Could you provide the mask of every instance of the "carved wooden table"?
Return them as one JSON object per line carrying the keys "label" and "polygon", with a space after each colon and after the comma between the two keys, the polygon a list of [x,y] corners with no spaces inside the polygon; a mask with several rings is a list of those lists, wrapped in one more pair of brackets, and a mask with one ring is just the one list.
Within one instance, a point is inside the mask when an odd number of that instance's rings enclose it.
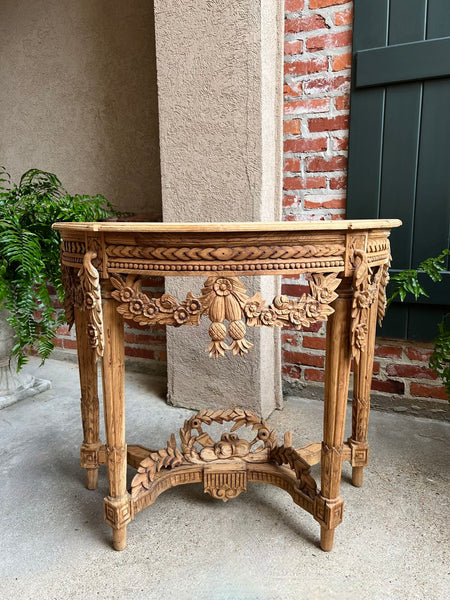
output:
{"label": "carved wooden table", "polygon": [[[321,549],[331,550],[336,526],[343,520],[343,501],[339,496],[342,461],[351,462],[353,484],[360,487],[369,452],[367,433],[376,320],[384,317],[390,251],[388,238],[391,228],[401,225],[400,220],[206,224],[129,223],[56,223],[53,227],[62,233],[61,264],[66,295],[65,308],[68,323],[76,326],[81,389],[81,409],[84,439],[81,449],[81,466],[87,470],[87,488],[97,487],[98,466],[106,463],[110,492],[104,501],[104,518],[113,530],[113,545],[118,551],[126,547],[126,526],[140,510],[153,503],[160,493],[174,486],[202,481],[206,492],[225,501],[246,490],[247,482],[269,483],[287,491],[298,505],[312,514],[321,526]],[[203,410],[184,422],[180,430],[180,446],[172,433],[166,448],[154,451],[140,445],[125,444],[124,359],[123,318],[145,325],[197,325],[204,314],[211,320],[209,351],[212,357],[219,358],[227,352],[242,356],[251,350],[252,344],[245,339],[246,327],[287,325],[299,329],[327,319],[324,420],[323,441],[296,448],[288,431],[281,445],[267,422],[249,411],[235,407],[219,410]],[[258,293],[250,298],[238,276],[277,275],[285,273],[309,273],[310,292],[295,300],[280,295],[267,304]],[[180,301],[167,293],[156,299],[141,292],[140,276],[208,276],[199,297],[190,293]],[[352,436],[344,443],[345,412],[352,355],[355,359],[352,425]],[[99,411],[96,359],[101,356],[106,445],[99,440]],[[224,433],[216,443],[204,429],[213,422],[233,424],[230,432]],[[321,489],[310,474],[310,466],[321,462]],[[255,436],[250,442],[233,433],[241,427],[250,427]],[[127,463],[138,469],[128,491],[126,480]]]}

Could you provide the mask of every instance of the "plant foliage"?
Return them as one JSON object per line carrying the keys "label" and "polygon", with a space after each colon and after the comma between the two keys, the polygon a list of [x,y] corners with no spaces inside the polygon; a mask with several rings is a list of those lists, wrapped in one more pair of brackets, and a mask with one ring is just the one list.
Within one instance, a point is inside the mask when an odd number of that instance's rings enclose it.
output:
{"label": "plant foliage", "polygon": [[61,239],[59,233],[50,228],[55,221],[100,221],[117,214],[104,196],[69,195],[56,175],[36,169],[32,169],[23,174],[18,184],[13,184],[10,175],[0,166],[0,308],[6,308],[9,312],[8,321],[15,331],[15,343],[12,352],[18,359],[18,370],[27,362],[27,351],[35,351],[45,360],[54,348],[54,340],[58,326],[64,321],[64,316],[53,306],[48,285],[55,287],[60,303],[64,301],[64,291],[61,281],[59,257]]}
{"label": "plant foliage", "polygon": [[[388,303],[398,296],[403,303],[408,293],[413,294],[416,300],[421,296],[430,297],[419,281],[419,275],[424,272],[434,283],[442,281],[442,273],[445,268],[445,259],[450,253],[450,249],[446,249],[437,257],[432,257],[427,259],[420,263],[418,269],[411,269],[405,270],[391,277],[391,282],[395,285],[389,298]],[[435,373],[443,379],[447,394],[450,400],[450,313],[447,313],[443,320],[438,326],[438,336],[433,340],[434,348],[433,353],[430,359],[429,364]]]}

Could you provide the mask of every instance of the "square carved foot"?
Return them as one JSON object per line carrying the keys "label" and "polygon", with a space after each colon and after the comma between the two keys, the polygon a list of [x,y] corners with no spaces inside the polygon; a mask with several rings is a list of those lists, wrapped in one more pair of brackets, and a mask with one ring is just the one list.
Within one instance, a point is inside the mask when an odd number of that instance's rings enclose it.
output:
{"label": "square carved foot", "polygon": [[128,493],[125,497],[116,499],[108,496],[104,500],[104,521],[114,530],[118,530],[125,526],[134,518],[133,509],[133,505],[130,500]]}
{"label": "square carved foot", "polygon": [[331,500],[318,495],[315,500],[314,513],[314,517],[320,524],[322,528],[329,529],[333,529],[343,521],[343,513],[344,503],[343,499],[339,497]]}
{"label": "square carved foot", "polygon": [[80,467],[87,469],[91,469],[98,468],[100,463],[99,458],[99,451],[102,444],[99,440],[98,442],[94,443],[83,443],[80,448]]}
{"label": "square carved foot", "polygon": [[353,440],[349,437],[348,443],[351,448],[351,463],[352,467],[363,467],[368,465],[369,461],[369,444],[366,442],[360,442]]}

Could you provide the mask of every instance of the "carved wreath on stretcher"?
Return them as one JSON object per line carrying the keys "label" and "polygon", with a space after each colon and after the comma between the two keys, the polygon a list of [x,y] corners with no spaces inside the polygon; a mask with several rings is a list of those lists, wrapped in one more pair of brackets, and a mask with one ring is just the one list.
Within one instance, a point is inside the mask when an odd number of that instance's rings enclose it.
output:
{"label": "carved wreath on stretcher", "polygon": [[[295,473],[298,488],[313,500],[317,493],[317,486],[310,472],[310,466],[292,445],[292,433],[286,432],[282,446],[278,444],[275,431],[269,427],[268,423],[252,412],[232,406],[231,408],[214,410],[204,409],[186,420],[180,431],[181,451],[177,446],[175,435],[171,435],[166,447],[158,450],[151,451],[148,457],[141,462],[131,485],[132,498],[137,498],[151,488],[165,470],[172,470],[178,467],[216,465],[224,462],[237,464],[252,463],[283,465]],[[237,496],[244,489],[240,487],[234,488],[226,485],[205,489],[209,494],[224,501]],[[220,441],[216,442],[202,428],[213,423],[234,423],[229,433],[222,433]],[[257,433],[251,442],[241,438],[234,432],[242,427],[249,428]]]}
{"label": "carved wreath on stretcher", "polygon": [[[335,273],[327,275],[314,274],[309,282],[311,294],[302,294],[301,299],[290,299],[283,295],[278,295],[268,307],[258,291],[253,297],[248,297],[241,281],[234,277],[213,276],[208,278],[201,291],[202,296],[196,297],[189,293],[181,303],[171,294],[163,294],[160,298],[150,297],[141,291],[141,281],[134,276],[128,276],[125,281],[122,277],[111,277],[110,281],[115,289],[111,294],[119,303],[117,310],[126,318],[142,325],[198,325],[201,315],[207,315],[211,321],[209,332],[211,342],[207,350],[215,359],[229,351],[236,355],[244,355],[254,345],[245,338],[246,326],[257,327],[263,326],[280,327],[290,324],[298,330],[318,321],[325,321],[333,311],[329,304],[339,296],[335,292],[340,282]],[[231,343],[226,343],[227,333],[231,339]],[[228,328],[223,322],[228,320]]]}

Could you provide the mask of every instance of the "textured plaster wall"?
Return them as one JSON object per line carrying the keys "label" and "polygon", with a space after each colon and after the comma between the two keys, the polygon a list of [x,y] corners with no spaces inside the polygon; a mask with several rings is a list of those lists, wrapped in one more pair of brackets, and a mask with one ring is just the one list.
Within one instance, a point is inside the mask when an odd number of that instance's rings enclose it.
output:
{"label": "textured plaster wall", "polygon": [[[251,0],[232,2],[225,0],[155,0],[155,12],[160,126],[163,217],[165,221],[249,221],[276,220],[280,218],[281,184],[282,3]],[[175,404],[194,407],[228,404],[233,401],[267,415],[281,400],[278,332],[265,329],[250,331],[248,337],[255,342],[255,348],[245,360],[239,357],[216,360],[207,358],[203,349],[208,343],[208,324],[204,322],[200,327],[167,331],[168,354],[169,398]],[[199,293],[202,281],[192,278],[167,280],[166,289],[178,297],[183,297],[188,290]],[[260,289],[265,297],[272,298],[278,288],[274,278],[243,278],[248,291]]]}
{"label": "textured plaster wall", "polygon": [[153,2],[148,0],[75,0],[1,0],[0,6],[0,161],[16,178],[27,169],[35,167],[56,172],[71,193],[102,193],[121,209],[154,214],[157,218],[161,213],[158,120],[154,34]]}

